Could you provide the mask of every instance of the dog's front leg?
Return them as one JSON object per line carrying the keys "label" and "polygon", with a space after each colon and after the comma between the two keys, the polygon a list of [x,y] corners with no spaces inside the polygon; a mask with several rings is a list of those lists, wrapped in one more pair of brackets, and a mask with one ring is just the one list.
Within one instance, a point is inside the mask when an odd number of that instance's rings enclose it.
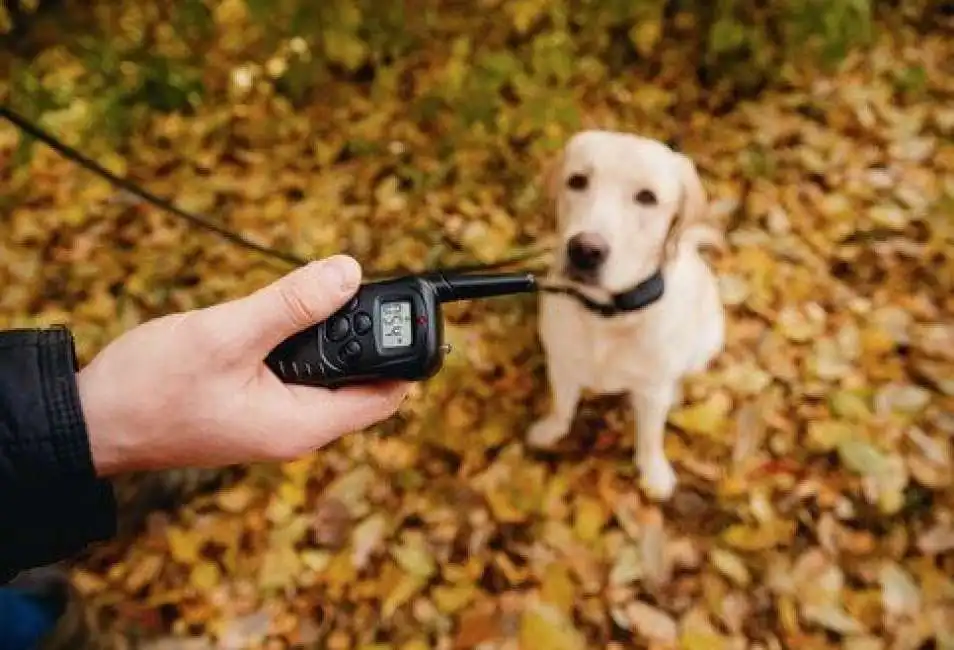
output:
{"label": "dog's front leg", "polygon": [[641,387],[632,391],[631,396],[636,414],[636,431],[635,460],[640,472],[640,483],[647,496],[657,501],[667,501],[674,492],[677,480],[671,465],[665,455],[664,444],[664,435],[667,416],[676,396],[675,386],[654,387]]}
{"label": "dog's front leg", "polygon": [[526,439],[530,446],[541,448],[551,447],[568,433],[572,423],[576,408],[582,392],[582,387],[572,364],[565,361],[562,355],[557,354],[550,357],[547,369],[552,401],[550,412],[531,426]]}

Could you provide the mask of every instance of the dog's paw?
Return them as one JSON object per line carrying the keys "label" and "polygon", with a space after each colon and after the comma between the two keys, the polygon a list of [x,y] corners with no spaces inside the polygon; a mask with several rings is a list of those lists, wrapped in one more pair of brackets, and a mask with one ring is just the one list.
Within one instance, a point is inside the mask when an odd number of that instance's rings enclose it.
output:
{"label": "dog's paw", "polygon": [[563,423],[552,418],[545,418],[534,423],[530,428],[527,435],[527,442],[529,446],[543,449],[550,448],[565,436],[567,432],[567,428]]}
{"label": "dog's paw", "polygon": [[677,482],[677,477],[669,462],[664,459],[644,464],[640,467],[640,484],[646,495],[657,502],[669,500],[674,493]]}

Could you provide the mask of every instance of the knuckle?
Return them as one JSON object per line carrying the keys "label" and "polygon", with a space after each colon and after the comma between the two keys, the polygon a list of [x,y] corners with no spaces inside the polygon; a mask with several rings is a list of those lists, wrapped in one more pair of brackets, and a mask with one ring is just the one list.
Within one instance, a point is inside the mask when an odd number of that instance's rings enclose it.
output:
{"label": "knuckle", "polygon": [[290,320],[297,326],[302,327],[306,327],[312,324],[317,319],[313,310],[295,286],[281,287],[278,292],[281,301],[284,309]]}

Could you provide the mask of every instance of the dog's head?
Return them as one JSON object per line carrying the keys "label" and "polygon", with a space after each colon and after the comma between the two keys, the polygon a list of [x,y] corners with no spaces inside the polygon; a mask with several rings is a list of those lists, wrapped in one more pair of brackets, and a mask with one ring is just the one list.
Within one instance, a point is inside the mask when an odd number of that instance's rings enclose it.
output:
{"label": "dog's head", "polygon": [[560,236],[556,258],[558,266],[568,280],[614,292],[626,290],[649,276],[672,254],[683,231],[703,218],[707,199],[695,166],[690,159],[656,140],[625,133],[591,130],[576,134],[569,140],[547,174],[546,189],[554,210]]}

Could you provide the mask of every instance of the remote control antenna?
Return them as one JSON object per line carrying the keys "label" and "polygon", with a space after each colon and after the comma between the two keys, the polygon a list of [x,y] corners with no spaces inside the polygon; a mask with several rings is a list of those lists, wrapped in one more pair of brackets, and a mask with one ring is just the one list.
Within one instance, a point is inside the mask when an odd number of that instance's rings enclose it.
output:
{"label": "remote control antenna", "polygon": [[530,273],[486,274],[475,275],[471,274],[452,275],[448,276],[439,272],[425,276],[433,283],[438,301],[442,303],[479,298],[487,298],[522,293],[529,293],[538,290],[535,276]]}

